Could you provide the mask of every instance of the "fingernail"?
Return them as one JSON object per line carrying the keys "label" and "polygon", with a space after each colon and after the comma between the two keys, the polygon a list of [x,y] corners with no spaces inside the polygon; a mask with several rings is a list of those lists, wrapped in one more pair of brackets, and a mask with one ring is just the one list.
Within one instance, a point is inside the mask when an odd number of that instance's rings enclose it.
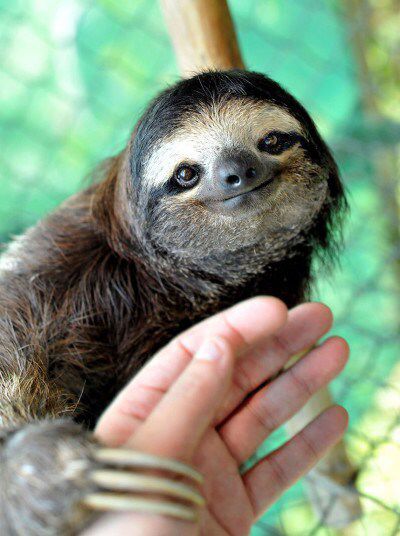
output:
{"label": "fingernail", "polygon": [[212,340],[207,340],[203,342],[199,349],[195,354],[195,359],[203,360],[208,361],[212,361],[220,359],[222,356],[222,350],[220,346],[215,342],[217,341],[210,339]]}

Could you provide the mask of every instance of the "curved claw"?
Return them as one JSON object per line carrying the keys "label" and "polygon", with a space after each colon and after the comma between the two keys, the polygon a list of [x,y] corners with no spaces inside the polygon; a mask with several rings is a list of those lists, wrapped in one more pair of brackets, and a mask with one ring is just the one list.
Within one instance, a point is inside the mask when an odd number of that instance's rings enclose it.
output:
{"label": "curved claw", "polygon": [[[90,492],[82,498],[81,503],[88,508],[95,510],[108,511],[132,511],[165,515],[185,520],[198,521],[199,510],[205,503],[204,498],[196,488],[188,484],[176,481],[173,477],[184,477],[198,485],[204,481],[201,474],[190,466],[176,460],[165,458],[128,449],[96,447],[91,454],[92,458],[97,464],[97,468],[92,469],[88,474],[89,482],[99,489]],[[172,474],[170,478],[149,474],[144,474],[142,470],[155,471],[164,471]]]}
{"label": "curved claw", "polygon": [[197,521],[198,517],[197,509],[172,502],[151,500],[150,498],[137,498],[121,494],[105,493],[93,493],[86,496],[82,501],[84,505],[94,510],[105,511],[136,511],[142,513],[146,513],[164,515],[188,521]]}
{"label": "curved claw", "polygon": [[138,474],[123,471],[105,470],[100,469],[91,472],[89,475],[92,482],[98,486],[110,490],[114,490],[138,493],[155,493],[175,497],[192,503],[198,506],[203,506],[205,503],[203,496],[194,488],[185,484],[161,477]]}
{"label": "curved claw", "polygon": [[92,455],[95,460],[105,464],[116,466],[121,466],[133,468],[145,468],[153,470],[163,470],[177,474],[188,478],[200,484],[203,483],[203,477],[200,473],[190,466],[176,460],[161,457],[133,450],[120,448],[98,448],[93,451]]}

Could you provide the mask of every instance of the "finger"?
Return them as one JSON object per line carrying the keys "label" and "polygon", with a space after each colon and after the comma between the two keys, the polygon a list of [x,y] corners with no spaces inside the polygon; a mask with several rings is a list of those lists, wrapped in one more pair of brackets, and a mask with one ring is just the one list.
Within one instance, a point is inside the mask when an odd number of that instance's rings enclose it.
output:
{"label": "finger", "polygon": [[[330,329],[332,322],[332,314],[327,307],[319,303],[307,303],[292,309],[289,313],[287,324],[283,325],[287,310],[276,298],[258,297],[241,303],[195,326],[175,339],[155,356],[124,389],[107,410],[100,420],[96,430],[98,437],[104,442],[112,446],[116,446],[125,442],[135,428],[148,416],[171,384],[180,374],[192,357],[193,353],[199,344],[199,338],[209,332],[215,335],[224,334],[236,348],[237,353],[245,353],[235,368],[233,385],[227,401],[216,420],[221,421],[254,389],[282,367],[292,353],[300,352],[313,344]],[[279,325],[283,326],[276,338],[270,336]],[[248,344],[244,344],[245,333],[250,325],[253,331],[246,334]],[[252,349],[252,343],[261,345],[257,350]]]}
{"label": "finger", "polygon": [[[223,421],[244,398],[260,384],[281,369],[292,354],[300,352],[312,345],[330,329],[332,322],[332,314],[328,307],[320,303],[305,303],[291,310],[285,323],[286,310],[282,303],[274,298],[258,297],[241,303],[191,328],[175,339],[155,356],[139,373],[118,396],[99,421],[96,432],[100,439],[111,446],[121,445],[139,424],[148,416],[171,384],[179,375],[190,360],[199,343],[197,339],[190,344],[192,335],[198,337],[205,334],[204,327],[209,327],[210,333],[216,335],[223,334],[235,346],[235,352],[244,354],[235,366],[233,383],[227,399],[216,418],[217,423]],[[271,335],[280,324],[282,327],[276,336]],[[246,332],[247,344],[244,342]],[[252,330],[249,334],[249,324]]]}
{"label": "finger", "polygon": [[346,341],[338,337],[333,337],[312,351],[272,382],[253,395],[238,412],[225,422],[219,431],[229,450],[240,465],[254,453],[257,448],[272,432],[283,424],[306,404],[313,394],[325,386],[343,370],[348,358],[349,350]]}
{"label": "finger", "polygon": [[329,408],[283,446],[270,454],[244,475],[243,480],[256,516],[260,516],[265,510],[279,498],[281,494],[305,474],[341,439],[348,425],[348,414],[340,405]]}
{"label": "finger", "polygon": [[330,330],[333,320],[332,313],[328,307],[320,303],[307,303],[296,307],[289,311],[287,321],[279,331],[266,339],[260,341],[258,345],[249,349],[235,365],[232,387],[225,402],[217,416],[217,422],[221,422],[253,391],[263,383],[282,369],[292,356],[310,348],[324,335]]}
{"label": "finger", "polygon": [[136,431],[126,445],[139,449],[143,448],[147,452],[167,456],[173,455],[177,459],[189,460],[212,419],[230,384],[233,368],[234,356],[231,347],[227,341],[221,337],[215,337],[206,341],[195,354],[194,358],[147,419]]}
{"label": "finger", "polygon": [[229,343],[235,353],[239,354],[258,342],[264,340],[284,325],[287,317],[287,308],[279,299],[268,297],[256,297],[236,305],[194,326],[174,339],[151,360],[120,393],[102,416],[96,428],[96,434],[99,439],[110,446],[118,446],[125,442],[135,429],[154,409],[165,393],[189,363],[205,337],[223,336]]}
{"label": "finger", "polygon": [[296,354],[309,347],[323,335],[329,331],[332,326],[333,320],[333,315],[329,307],[324,304],[317,302],[309,302],[297,306],[290,310],[288,322],[276,334],[277,343],[279,347],[283,347],[284,351],[290,355]]}

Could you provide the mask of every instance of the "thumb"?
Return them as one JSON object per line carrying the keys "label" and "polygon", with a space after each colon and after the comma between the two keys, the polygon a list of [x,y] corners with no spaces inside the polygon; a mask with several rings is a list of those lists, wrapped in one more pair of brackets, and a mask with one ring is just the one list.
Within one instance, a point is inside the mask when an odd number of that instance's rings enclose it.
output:
{"label": "thumb", "polygon": [[231,383],[234,360],[233,351],[227,340],[221,337],[215,337],[204,341],[189,364],[146,420],[127,442],[126,446],[145,450],[150,453],[178,458],[186,461],[190,460],[204,433],[213,420],[215,415],[220,407]]}

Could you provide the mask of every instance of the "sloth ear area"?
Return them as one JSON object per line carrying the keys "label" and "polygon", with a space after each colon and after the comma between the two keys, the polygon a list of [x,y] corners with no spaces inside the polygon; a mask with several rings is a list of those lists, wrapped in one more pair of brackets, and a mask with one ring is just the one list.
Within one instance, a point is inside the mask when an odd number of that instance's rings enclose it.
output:
{"label": "sloth ear area", "polygon": [[129,162],[128,149],[125,149],[118,154],[103,161],[94,171],[92,176],[94,184],[92,187],[91,214],[94,224],[97,229],[106,239],[110,247],[120,255],[126,257],[128,251],[132,248],[128,247],[132,240],[132,207],[128,200],[131,196],[129,190],[131,186],[129,167]]}

